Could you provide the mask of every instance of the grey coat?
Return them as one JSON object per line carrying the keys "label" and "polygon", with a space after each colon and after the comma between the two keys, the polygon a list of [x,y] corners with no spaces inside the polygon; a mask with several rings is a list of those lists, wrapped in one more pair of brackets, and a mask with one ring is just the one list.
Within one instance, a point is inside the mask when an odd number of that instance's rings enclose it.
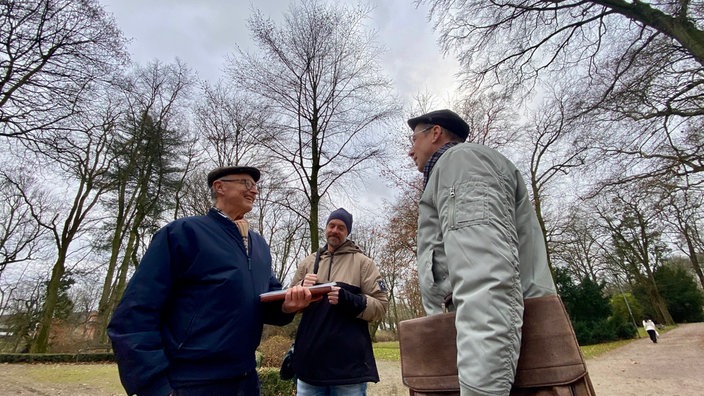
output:
{"label": "grey coat", "polygon": [[430,315],[442,312],[443,299],[451,293],[456,317],[459,376],[463,395],[508,395],[514,379],[520,347],[524,298],[555,294],[555,288],[547,263],[545,244],[531,201],[520,173],[510,161],[494,150],[482,145],[462,143],[447,150],[439,159],[431,172],[419,205],[418,242],[418,272],[425,311]]}

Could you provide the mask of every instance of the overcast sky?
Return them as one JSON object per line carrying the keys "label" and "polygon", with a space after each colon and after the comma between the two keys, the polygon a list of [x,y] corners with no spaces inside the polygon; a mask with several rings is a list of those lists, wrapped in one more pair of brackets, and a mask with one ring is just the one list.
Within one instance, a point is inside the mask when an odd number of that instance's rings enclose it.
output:
{"label": "overcast sky", "polygon": [[[228,54],[234,53],[236,46],[252,48],[246,21],[254,6],[276,21],[280,21],[282,16],[289,8],[290,0],[143,0],[99,0],[107,12],[113,15],[119,28],[130,41],[128,47],[133,61],[143,65],[155,59],[171,63],[178,57],[197,73],[199,78],[213,82],[220,78]],[[385,0],[372,2],[375,8],[370,18],[378,33],[378,40],[387,50],[382,59],[384,69],[395,85],[398,95],[409,104],[417,92],[428,92],[436,97],[438,106],[447,107],[447,101],[451,94],[457,62],[451,58],[442,56],[436,41],[437,37],[426,18],[427,10],[415,8],[412,0]],[[383,200],[391,197],[381,180],[371,180],[366,183],[368,190],[365,206],[378,209]]]}
{"label": "overcast sky", "polygon": [[[203,79],[214,82],[221,76],[227,55],[233,53],[236,45],[246,48],[250,46],[250,39],[246,24],[253,5],[275,20],[280,20],[282,14],[288,10],[291,0],[257,0],[253,2],[246,0],[99,0],[114,17],[119,27],[127,38],[131,40],[129,47],[134,62],[144,64],[154,59],[171,62],[178,57],[191,67]],[[412,0],[384,0],[375,2],[372,18],[378,33],[378,40],[389,50],[383,57],[384,67],[402,97],[409,98],[418,92],[427,90],[444,101],[448,95],[448,87],[452,86],[457,63],[452,59],[443,57],[438,48],[435,35],[426,19],[427,10],[415,8]]]}

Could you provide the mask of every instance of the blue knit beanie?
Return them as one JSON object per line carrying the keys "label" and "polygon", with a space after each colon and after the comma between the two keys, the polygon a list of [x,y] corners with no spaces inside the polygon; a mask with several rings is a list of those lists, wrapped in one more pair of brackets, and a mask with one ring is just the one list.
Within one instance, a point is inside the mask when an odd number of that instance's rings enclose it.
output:
{"label": "blue knit beanie", "polygon": [[339,208],[334,211],[329,215],[326,225],[332,220],[336,219],[340,220],[345,223],[347,229],[347,233],[350,234],[352,229],[353,216],[343,208]]}

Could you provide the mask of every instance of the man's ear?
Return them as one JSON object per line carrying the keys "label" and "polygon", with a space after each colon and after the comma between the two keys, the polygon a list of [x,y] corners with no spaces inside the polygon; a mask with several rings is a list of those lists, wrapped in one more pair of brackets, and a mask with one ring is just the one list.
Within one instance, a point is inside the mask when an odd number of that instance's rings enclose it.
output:
{"label": "man's ear", "polygon": [[443,130],[439,125],[435,125],[431,130],[432,134],[431,143],[438,143],[443,137]]}
{"label": "man's ear", "polygon": [[214,184],[214,186],[215,192],[218,194],[222,194],[223,192],[223,185],[226,183],[220,182],[216,184]]}

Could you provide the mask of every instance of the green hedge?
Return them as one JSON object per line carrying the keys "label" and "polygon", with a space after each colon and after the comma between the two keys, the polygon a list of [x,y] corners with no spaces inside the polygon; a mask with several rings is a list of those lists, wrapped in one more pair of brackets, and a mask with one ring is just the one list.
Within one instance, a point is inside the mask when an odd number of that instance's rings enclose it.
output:
{"label": "green hedge", "polygon": [[0,363],[86,363],[94,363],[115,362],[115,358],[113,353],[81,353],[41,354],[19,353],[15,353],[13,354],[0,354]]}
{"label": "green hedge", "polygon": [[279,368],[271,368],[265,367],[258,370],[261,386],[261,396],[290,396],[295,395],[295,381],[291,380],[281,380],[279,376]]}

